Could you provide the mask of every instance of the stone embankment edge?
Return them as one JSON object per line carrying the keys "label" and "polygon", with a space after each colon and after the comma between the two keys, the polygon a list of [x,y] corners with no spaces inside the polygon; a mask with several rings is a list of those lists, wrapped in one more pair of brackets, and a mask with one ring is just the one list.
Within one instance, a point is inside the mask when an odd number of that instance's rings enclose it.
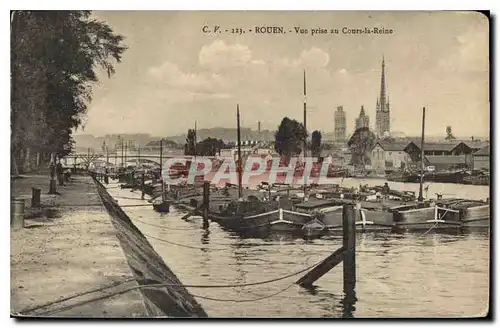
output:
{"label": "stone embankment edge", "polygon": [[148,312],[151,316],[158,317],[207,317],[206,312],[182,284],[181,282],[172,271],[164,262],[162,258],[154,249],[143,234],[133,223],[128,216],[107,191],[105,187],[98,181],[94,178],[94,182],[96,186],[98,193],[108,213],[117,232],[117,236],[134,276],[140,285],[155,284],[162,283],[176,286],[167,286],[159,288],[140,288]]}

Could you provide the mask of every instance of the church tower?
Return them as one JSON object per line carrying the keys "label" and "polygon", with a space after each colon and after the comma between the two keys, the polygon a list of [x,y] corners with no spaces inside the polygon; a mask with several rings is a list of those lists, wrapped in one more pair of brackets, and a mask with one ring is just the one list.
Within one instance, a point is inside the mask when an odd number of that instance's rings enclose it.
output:
{"label": "church tower", "polygon": [[338,106],[337,109],[334,114],[334,130],[335,140],[341,142],[345,141],[346,135],[346,120],[345,111],[343,110],[343,106]]}
{"label": "church tower", "polygon": [[383,137],[386,133],[390,134],[390,107],[389,98],[387,95],[385,79],[385,60],[383,57],[382,63],[381,80],[381,84],[380,95],[377,99],[376,110],[376,132],[378,137]]}
{"label": "church tower", "polygon": [[362,104],[358,118],[355,119],[355,130],[357,130],[361,128],[369,128],[369,118],[366,114],[364,108],[364,107]]}

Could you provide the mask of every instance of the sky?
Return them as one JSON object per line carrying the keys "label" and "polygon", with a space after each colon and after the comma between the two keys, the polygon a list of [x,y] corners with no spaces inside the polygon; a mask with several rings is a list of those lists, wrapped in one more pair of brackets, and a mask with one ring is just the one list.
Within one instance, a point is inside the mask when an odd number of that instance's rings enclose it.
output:
{"label": "sky", "polygon": [[[107,22],[116,32],[123,35],[128,49],[124,54],[122,62],[116,65],[116,73],[110,80],[102,71],[100,84],[94,86],[94,97],[90,104],[84,130],[79,129],[76,134],[89,133],[98,136],[114,133],[145,133],[168,136],[184,133],[197,122],[198,128],[225,127],[234,128],[236,124],[236,104],[240,106],[242,126],[256,129],[259,120],[263,129],[275,130],[284,116],[302,121],[303,99],[303,70],[307,77],[308,131],[334,132],[334,110],[342,105],[346,113],[348,135],[353,132],[355,120],[363,104],[371,125],[375,129],[375,108],[380,89],[381,60],[385,57],[387,90],[391,107],[391,131],[403,132],[408,135],[420,135],[422,106],[426,106],[426,135],[445,135],[446,126],[452,126],[453,134],[459,136],[488,136],[490,123],[489,86],[489,21],[484,15],[472,12],[225,12],[194,11],[190,12],[156,11],[95,11],[94,16],[98,19]],[[348,35],[341,32],[344,27],[361,29],[377,27],[394,30],[391,35]],[[263,26],[283,26],[285,34],[259,34],[248,31]],[[310,34],[314,28],[339,29],[339,34]],[[203,33],[204,25],[211,29],[219,25],[223,33]],[[245,28],[246,34],[230,34],[232,28]],[[295,27],[310,30],[304,35],[295,33]]]}

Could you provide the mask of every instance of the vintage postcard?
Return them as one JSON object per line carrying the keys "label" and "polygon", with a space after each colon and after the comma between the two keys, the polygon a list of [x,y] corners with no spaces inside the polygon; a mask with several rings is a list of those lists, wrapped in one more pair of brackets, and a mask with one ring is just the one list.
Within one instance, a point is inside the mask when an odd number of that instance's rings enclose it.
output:
{"label": "vintage postcard", "polygon": [[352,11],[44,11],[14,10],[11,17],[11,317],[156,318],[454,318],[487,317],[490,312],[490,169],[490,102],[489,13],[469,11]]}

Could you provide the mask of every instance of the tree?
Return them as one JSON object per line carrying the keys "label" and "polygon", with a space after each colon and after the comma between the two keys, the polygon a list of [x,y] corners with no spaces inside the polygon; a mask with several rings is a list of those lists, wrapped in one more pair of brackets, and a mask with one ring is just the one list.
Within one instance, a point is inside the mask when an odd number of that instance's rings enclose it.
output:
{"label": "tree", "polygon": [[375,144],[376,136],[367,127],[363,127],[356,130],[353,135],[349,140],[347,144],[351,151],[352,155],[351,160],[353,165],[365,167],[364,166],[371,163],[370,158],[370,154]]}
{"label": "tree", "polygon": [[189,129],[187,134],[186,141],[184,148],[184,153],[185,155],[189,155],[191,156],[196,155],[196,149],[195,145],[196,141],[196,131],[193,129]]}
{"label": "tree", "polygon": [[220,139],[210,138],[210,137],[205,139],[197,144],[197,154],[201,156],[214,156],[218,153],[220,149],[224,149],[226,146],[224,142]]}
{"label": "tree", "polygon": [[33,151],[43,154],[56,153],[61,157],[71,152],[73,144],[72,131],[81,126],[86,115],[87,105],[92,99],[92,86],[99,81],[95,70],[102,67],[110,78],[115,72],[113,62],[119,62],[126,48],[122,43],[125,37],[115,34],[109,25],[91,18],[91,11],[16,11],[11,14],[12,27],[11,38],[11,87],[12,152],[18,160],[24,160],[25,155]]}
{"label": "tree", "polygon": [[322,146],[321,144],[322,136],[320,131],[316,130],[312,132],[311,139],[311,152],[313,157],[320,157],[321,153]]}
{"label": "tree", "polygon": [[300,154],[303,147],[303,144],[307,137],[307,133],[302,123],[300,123],[285,116],[281,122],[278,129],[275,133],[275,149],[280,155],[289,157]]}
{"label": "tree", "polygon": [[446,135],[445,140],[449,140],[449,141],[457,139],[453,136],[452,131],[452,130],[451,126],[447,126],[446,131],[447,137]]}

